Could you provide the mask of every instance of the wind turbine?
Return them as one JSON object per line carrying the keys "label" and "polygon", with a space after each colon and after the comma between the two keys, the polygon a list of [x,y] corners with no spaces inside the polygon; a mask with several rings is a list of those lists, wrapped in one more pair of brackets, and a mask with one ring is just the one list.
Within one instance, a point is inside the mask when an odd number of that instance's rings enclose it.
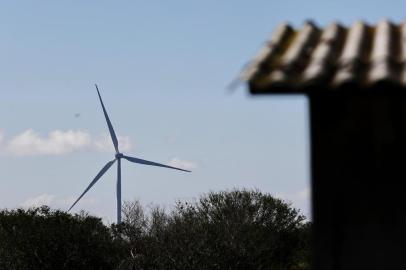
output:
{"label": "wind turbine", "polygon": [[121,224],[121,159],[123,158],[131,162],[146,165],[156,166],[161,167],[179,170],[181,171],[190,172],[190,171],[150,161],[134,157],[127,156],[123,154],[119,151],[117,138],[110,120],[102,100],[97,84],[95,84],[96,89],[98,94],[103,111],[107,124],[111,137],[115,150],[115,158],[107,163],[99,172],[84,191],[68,210],[68,213],[78,202],[91,188],[103,175],[117,160],[117,182],[116,186],[117,204],[117,224]]}

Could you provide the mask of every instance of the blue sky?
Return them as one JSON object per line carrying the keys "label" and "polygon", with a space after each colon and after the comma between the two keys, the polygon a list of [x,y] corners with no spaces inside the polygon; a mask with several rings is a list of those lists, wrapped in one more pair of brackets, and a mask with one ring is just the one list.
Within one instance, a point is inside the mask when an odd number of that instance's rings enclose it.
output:
{"label": "blue sky", "polygon": [[[374,24],[383,16],[398,22],[404,19],[404,4],[398,1],[345,1],[287,1],[25,1],[11,1],[0,4],[0,90],[0,208],[11,208],[45,203],[64,209],[80,194],[105,163],[113,157],[113,151],[109,149],[106,126],[93,84],[98,83],[111,119],[127,153],[158,162],[182,165],[193,169],[193,174],[135,165],[122,161],[123,200],[138,198],[146,205],[152,202],[168,206],[178,199],[193,199],[206,192],[237,187],[257,188],[289,200],[309,216],[308,190],[309,168],[307,99],[300,96],[250,97],[242,86],[231,96],[225,88],[238,72],[241,66],[251,58],[278,24],[287,21],[298,27],[308,18],[323,26],[334,20],[349,24],[360,18]],[[115,169],[104,176],[75,208],[74,211],[85,210],[102,217],[108,222],[115,221]]]}

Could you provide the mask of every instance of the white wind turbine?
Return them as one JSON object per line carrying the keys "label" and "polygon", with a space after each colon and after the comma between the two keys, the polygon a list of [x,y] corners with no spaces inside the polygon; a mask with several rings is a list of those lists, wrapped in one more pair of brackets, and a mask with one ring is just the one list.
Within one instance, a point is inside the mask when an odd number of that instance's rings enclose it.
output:
{"label": "white wind turbine", "polygon": [[117,224],[121,224],[121,159],[123,158],[131,162],[145,165],[149,165],[168,168],[187,172],[191,172],[190,171],[166,165],[137,158],[124,155],[119,152],[118,141],[112,125],[105,108],[99,91],[97,85],[95,85],[101,104],[108,127],[116,153],[115,158],[107,163],[100,171],[84,191],[68,210],[68,213],[87,192],[117,160],[117,183],[116,187],[117,199]]}

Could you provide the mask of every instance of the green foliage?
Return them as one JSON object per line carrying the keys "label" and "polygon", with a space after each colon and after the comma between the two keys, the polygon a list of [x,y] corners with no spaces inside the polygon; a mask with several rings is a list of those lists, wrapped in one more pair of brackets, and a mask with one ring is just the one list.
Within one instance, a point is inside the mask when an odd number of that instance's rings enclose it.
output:
{"label": "green foliage", "polygon": [[210,193],[202,196],[194,203],[178,202],[170,212],[158,207],[143,208],[138,201],[126,202],[123,210],[124,222],[119,225],[114,224],[109,227],[102,223],[101,219],[84,214],[72,215],[62,211],[54,211],[45,206],[27,210],[19,209],[10,211],[4,210],[0,212],[0,269],[269,269],[300,270],[309,269],[309,251],[310,225],[298,211],[283,201],[257,191],[235,190],[227,192]]}
{"label": "green foliage", "polygon": [[4,210],[0,212],[0,269],[113,269],[119,259],[113,239],[107,227],[102,224],[101,219],[85,215],[71,215],[65,212],[59,211],[52,211],[47,207],[43,207],[26,210],[20,209],[10,211]]}
{"label": "green foliage", "polygon": [[273,198],[270,194],[263,194],[258,191],[236,190],[229,192],[210,193],[201,197],[197,203],[178,202],[175,208],[170,214],[166,214],[162,209],[154,208],[150,217],[146,217],[138,202],[134,202],[125,210],[125,222],[117,231],[128,243],[128,258],[125,264],[133,269],[249,269],[309,269],[309,237],[310,227],[303,216],[296,210],[281,200]]}

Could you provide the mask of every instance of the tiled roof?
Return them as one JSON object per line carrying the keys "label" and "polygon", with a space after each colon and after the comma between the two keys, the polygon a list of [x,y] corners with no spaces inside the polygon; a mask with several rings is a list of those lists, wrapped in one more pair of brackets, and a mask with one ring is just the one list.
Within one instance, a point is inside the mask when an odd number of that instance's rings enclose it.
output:
{"label": "tiled roof", "polygon": [[301,29],[293,29],[289,24],[283,24],[278,27],[266,45],[257,56],[251,62],[242,75],[243,79],[248,81],[251,93],[289,93],[346,89],[345,86],[356,86],[347,89],[372,89],[379,85],[388,84],[397,88],[406,88],[406,22],[401,24],[394,24],[387,20],[382,20],[373,27],[361,21],[355,23],[350,27],[346,27],[334,22],[324,29],[319,28],[311,22],[306,22]]}

